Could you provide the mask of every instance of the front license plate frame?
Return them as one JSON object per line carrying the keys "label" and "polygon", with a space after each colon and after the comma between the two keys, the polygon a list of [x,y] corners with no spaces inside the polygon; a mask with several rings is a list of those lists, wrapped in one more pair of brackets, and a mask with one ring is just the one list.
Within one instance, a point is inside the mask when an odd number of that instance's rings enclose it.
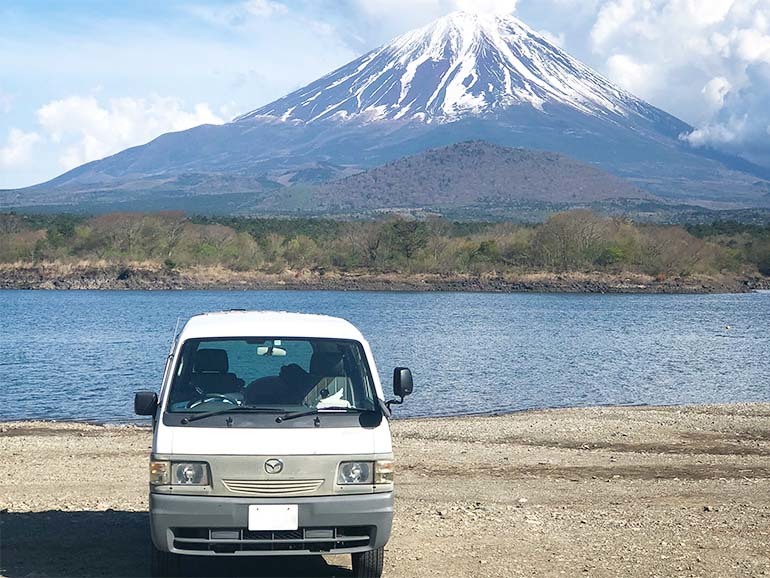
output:
{"label": "front license plate frame", "polygon": [[298,504],[290,505],[249,505],[248,510],[248,530],[253,531],[284,531],[297,530],[299,526],[298,521]]}

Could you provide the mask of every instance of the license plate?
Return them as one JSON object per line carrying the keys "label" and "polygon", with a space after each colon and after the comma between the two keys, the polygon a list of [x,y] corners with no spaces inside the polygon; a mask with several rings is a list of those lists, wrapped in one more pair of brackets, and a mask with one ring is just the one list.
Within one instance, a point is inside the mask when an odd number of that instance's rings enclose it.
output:
{"label": "license plate", "polygon": [[294,505],[250,505],[248,513],[248,529],[252,531],[275,531],[298,530],[298,505]]}

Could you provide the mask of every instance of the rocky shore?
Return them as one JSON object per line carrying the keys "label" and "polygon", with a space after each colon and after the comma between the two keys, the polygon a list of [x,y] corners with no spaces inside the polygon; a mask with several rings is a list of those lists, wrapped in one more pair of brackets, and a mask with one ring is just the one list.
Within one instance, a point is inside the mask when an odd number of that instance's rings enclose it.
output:
{"label": "rocky shore", "polygon": [[743,293],[770,288],[770,277],[745,277],[729,275],[658,278],[637,274],[578,273],[558,274],[547,273],[462,275],[377,273],[307,270],[270,273],[251,271],[234,271],[217,267],[182,269],[169,269],[154,263],[131,263],[125,264],[80,262],[74,264],[52,263],[30,264],[0,264],[0,289],[85,290],[160,290],[203,289],[244,290],[267,289],[280,290],[442,291],[623,294],[627,293],[672,294]]}
{"label": "rocky shore", "polygon": [[[573,409],[526,412],[507,416],[401,420],[392,422],[397,468],[396,515],[392,539],[386,550],[386,577],[447,576],[454,578],[587,576],[605,578],[632,577],[756,577],[770,574],[770,403],[713,406]],[[149,427],[87,425],[70,423],[22,422],[0,424],[0,575],[7,577],[148,576],[147,463],[152,436]],[[302,559],[196,561],[187,568],[190,576],[350,576],[349,559],[342,557]]]}

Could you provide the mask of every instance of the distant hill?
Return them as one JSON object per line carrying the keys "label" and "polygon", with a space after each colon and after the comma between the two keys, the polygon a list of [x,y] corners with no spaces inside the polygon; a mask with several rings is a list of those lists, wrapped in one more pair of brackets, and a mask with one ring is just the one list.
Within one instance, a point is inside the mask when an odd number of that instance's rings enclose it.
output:
{"label": "distant hill", "polygon": [[501,208],[523,201],[554,204],[579,204],[621,199],[658,200],[654,196],[607,172],[557,153],[507,148],[483,142],[476,141],[456,144],[407,157],[361,173],[296,193],[291,189],[277,191],[258,206],[266,210],[304,210],[333,213],[381,209],[418,209]]}

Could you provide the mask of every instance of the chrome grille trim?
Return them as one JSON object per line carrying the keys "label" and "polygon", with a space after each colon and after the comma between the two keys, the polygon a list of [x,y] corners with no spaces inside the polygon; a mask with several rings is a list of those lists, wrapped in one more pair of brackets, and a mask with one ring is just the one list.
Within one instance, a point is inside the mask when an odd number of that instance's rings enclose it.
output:
{"label": "chrome grille trim", "polygon": [[221,480],[226,489],[232,493],[244,495],[284,495],[289,496],[296,495],[309,494],[314,492],[320,488],[325,480]]}

